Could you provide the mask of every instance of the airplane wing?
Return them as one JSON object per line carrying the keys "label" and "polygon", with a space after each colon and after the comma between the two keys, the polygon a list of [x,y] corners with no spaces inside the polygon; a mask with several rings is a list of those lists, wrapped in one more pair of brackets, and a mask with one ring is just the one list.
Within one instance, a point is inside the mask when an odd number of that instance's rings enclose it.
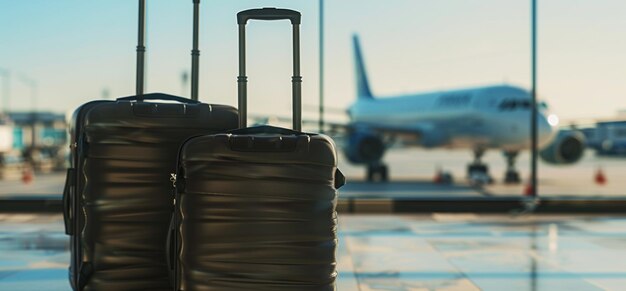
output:
{"label": "airplane wing", "polygon": [[[325,121],[324,127],[324,133],[330,136],[334,139],[341,141],[345,140],[350,134],[357,131],[375,135],[381,137],[387,146],[406,146],[415,145],[419,143],[423,134],[426,129],[422,129],[414,126],[390,126],[375,124],[361,124],[345,123],[329,121]],[[288,127],[292,121],[291,117],[265,116],[257,116],[251,115],[250,118],[254,125],[277,124],[283,124]],[[319,121],[310,119],[302,119],[303,128],[313,131],[319,131]]]}

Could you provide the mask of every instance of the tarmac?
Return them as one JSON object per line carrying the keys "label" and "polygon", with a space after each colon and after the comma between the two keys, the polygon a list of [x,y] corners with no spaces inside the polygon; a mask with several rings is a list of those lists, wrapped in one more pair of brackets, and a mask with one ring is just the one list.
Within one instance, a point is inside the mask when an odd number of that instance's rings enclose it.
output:
{"label": "tarmac", "polygon": [[[389,151],[385,157],[390,170],[391,183],[368,183],[363,181],[365,174],[365,167],[349,164],[340,152],[339,167],[348,178],[348,182],[340,191],[340,198],[392,198],[491,197],[522,197],[529,182],[529,153],[521,153],[518,161],[518,168],[522,176],[523,182],[519,184],[505,184],[501,181],[505,171],[504,157],[498,152],[487,152],[483,160],[489,165],[492,176],[496,179],[496,183],[482,187],[473,187],[466,179],[466,166],[471,159],[471,154],[463,151],[408,149],[395,149]],[[557,166],[539,162],[538,178],[539,195],[545,197],[626,198],[626,158],[616,158],[596,157],[594,153],[588,150],[582,160],[578,164]],[[25,184],[19,179],[0,181],[0,199],[14,197],[20,198],[38,196],[60,197],[64,183],[65,173],[36,175],[32,183]],[[438,168],[448,172],[455,178],[452,184],[437,184],[433,182]],[[605,184],[597,184],[594,178],[600,168],[606,179]]]}

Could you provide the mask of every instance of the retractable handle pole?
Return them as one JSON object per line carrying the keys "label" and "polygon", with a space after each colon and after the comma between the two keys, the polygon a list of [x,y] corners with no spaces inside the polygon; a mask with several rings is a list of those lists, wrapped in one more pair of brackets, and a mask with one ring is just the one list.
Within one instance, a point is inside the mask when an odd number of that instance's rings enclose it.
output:
{"label": "retractable handle pole", "polygon": [[[136,51],[137,55],[136,82],[136,100],[141,101],[144,94],[145,66],[145,54],[146,50],[145,43],[146,9],[146,0],[138,0],[139,5],[138,24],[138,42]],[[196,101],[198,100],[199,74],[199,58],[200,54],[199,47],[199,28],[200,0],[192,0],[194,5],[193,18],[193,47],[191,53],[192,57],[191,88],[191,99]]]}
{"label": "retractable handle pole", "polygon": [[138,31],[138,42],[136,50],[137,54],[136,82],[136,95],[141,97],[144,93],[144,82],[145,60],[145,53],[146,49],[145,44],[145,0],[139,0]]}
{"label": "retractable handle pole", "polygon": [[200,54],[199,45],[199,16],[200,10],[199,8],[200,4],[200,0],[192,0],[194,5],[193,12],[193,47],[191,52],[192,58],[191,86],[191,99],[197,101],[199,92],[199,58]]}
{"label": "retractable handle pole", "polygon": [[239,29],[239,66],[238,89],[239,125],[241,129],[247,126],[247,87],[246,64],[246,49],[245,28],[248,21],[252,19],[259,20],[279,20],[286,19],[290,20],[293,27],[293,67],[292,86],[293,108],[293,129],[297,131],[301,131],[302,118],[301,107],[301,88],[302,78],[300,74],[300,33],[301,13],[290,9],[264,8],[261,9],[253,9],[242,11],[237,14]]}

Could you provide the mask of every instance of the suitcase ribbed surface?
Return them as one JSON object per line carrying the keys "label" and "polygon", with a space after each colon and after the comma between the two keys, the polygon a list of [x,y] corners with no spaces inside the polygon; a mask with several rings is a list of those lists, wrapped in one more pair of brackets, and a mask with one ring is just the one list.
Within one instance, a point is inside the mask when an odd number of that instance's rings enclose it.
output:
{"label": "suitcase ribbed surface", "polygon": [[323,135],[259,136],[220,134],[194,138],[183,147],[181,159],[182,171],[179,175],[180,182],[178,210],[180,215],[179,228],[179,263],[180,289],[187,291],[214,290],[316,290],[334,290],[336,273],[335,251],[337,243],[336,190],[334,184],[337,159],[334,146],[331,140]]}
{"label": "suitcase ribbed surface", "polygon": [[[129,102],[111,103],[94,108],[87,116],[84,129],[86,156],[82,165],[82,174],[84,185],[81,195],[85,224],[81,234],[83,259],[88,266],[85,290],[170,290],[169,269],[166,262],[165,245],[173,202],[172,184],[169,180],[170,173],[175,171],[177,155],[182,142],[194,135],[224,130],[236,126],[237,115],[232,107],[210,110],[206,104],[192,108],[197,114],[184,115],[180,117],[162,116],[157,113],[152,116],[133,116],[133,107]],[[161,110],[168,106],[173,108],[183,106],[160,104]],[[148,103],[141,106],[153,106]]]}

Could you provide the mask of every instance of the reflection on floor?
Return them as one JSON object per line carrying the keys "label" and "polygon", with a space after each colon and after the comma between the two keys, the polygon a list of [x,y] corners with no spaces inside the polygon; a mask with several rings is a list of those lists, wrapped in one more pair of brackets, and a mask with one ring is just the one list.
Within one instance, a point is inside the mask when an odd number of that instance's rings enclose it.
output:
{"label": "reflection on floor", "polygon": [[[625,290],[626,282],[626,217],[574,216],[524,216],[520,217],[475,215],[434,215],[424,216],[340,216],[339,276],[338,290],[568,290]],[[67,240],[62,230],[62,222],[60,216],[0,215],[0,290],[70,290],[67,281]]]}

